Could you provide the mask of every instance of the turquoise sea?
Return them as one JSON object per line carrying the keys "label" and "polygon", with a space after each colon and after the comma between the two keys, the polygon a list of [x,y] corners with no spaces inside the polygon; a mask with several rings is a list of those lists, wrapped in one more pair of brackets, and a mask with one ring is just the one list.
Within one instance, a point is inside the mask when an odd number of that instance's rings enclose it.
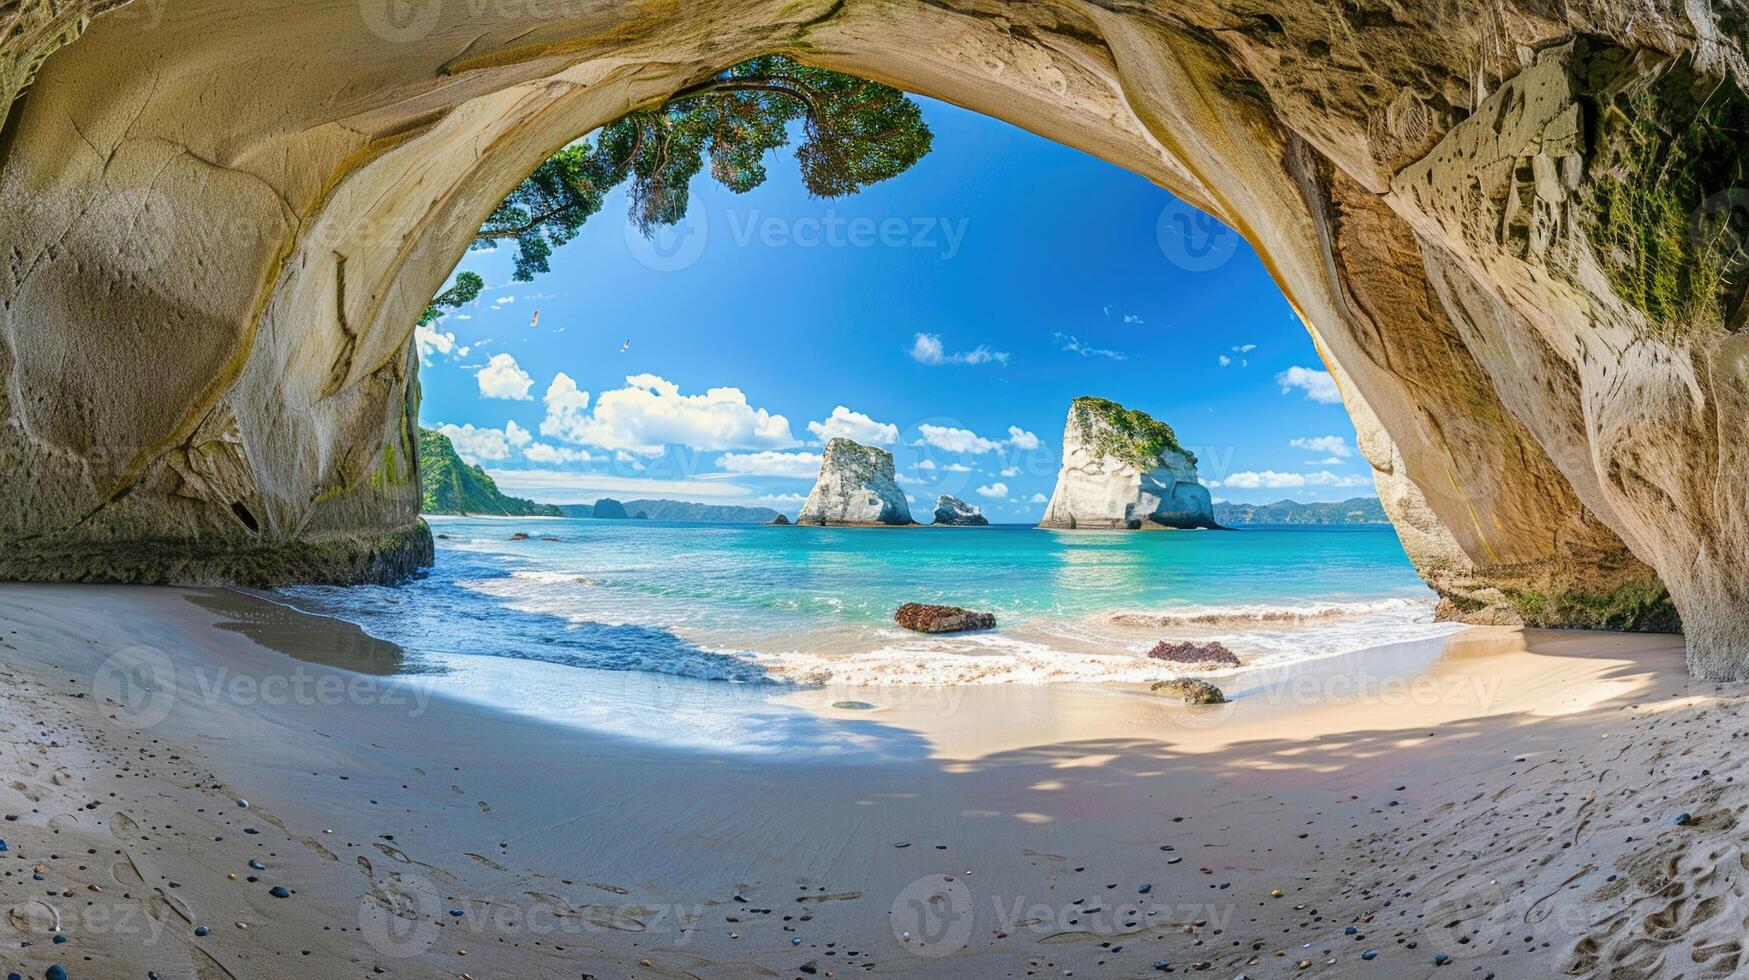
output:
{"label": "turquoise sea", "polygon": [[[1434,595],[1416,576],[1389,527],[1253,527],[1234,531],[1060,532],[1017,526],[974,528],[835,529],[595,520],[432,518],[439,558],[428,576],[401,588],[298,588],[280,593],[292,605],[348,620],[404,647],[414,668],[518,662],[756,684],[817,685],[902,685],[1146,681],[1177,673],[1143,655],[1159,639],[1221,639],[1252,667],[1278,665],[1450,633],[1455,627],[1433,622]],[[892,625],[892,611],[906,601],[943,602],[996,612],[1000,626],[992,632],[942,638],[910,634]]]}

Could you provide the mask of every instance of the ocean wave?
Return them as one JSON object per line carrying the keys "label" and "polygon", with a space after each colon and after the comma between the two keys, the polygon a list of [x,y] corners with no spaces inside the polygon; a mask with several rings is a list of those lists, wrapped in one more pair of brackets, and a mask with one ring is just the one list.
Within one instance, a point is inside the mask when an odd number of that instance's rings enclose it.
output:
{"label": "ocean wave", "polygon": [[1432,619],[1436,604],[1430,599],[1398,597],[1362,601],[1277,605],[1252,604],[1225,606],[1188,606],[1177,609],[1149,612],[1126,611],[1111,614],[1108,619],[1115,625],[1133,628],[1168,628],[1189,626],[1211,628],[1280,627],[1328,623],[1342,620],[1390,616]]}

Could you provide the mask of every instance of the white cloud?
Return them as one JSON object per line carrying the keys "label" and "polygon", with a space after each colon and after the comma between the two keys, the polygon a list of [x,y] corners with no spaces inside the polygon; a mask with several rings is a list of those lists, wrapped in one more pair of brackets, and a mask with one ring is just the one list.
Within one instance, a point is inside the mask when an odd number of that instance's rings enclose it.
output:
{"label": "white cloud", "polygon": [[[457,453],[465,462],[476,464],[483,460],[502,460],[508,458],[511,452],[511,439],[504,430],[487,427],[476,427],[470,423],[465,425],[439,424],[436,429],[449,438]],[[526,430],[517,429],[514,422],[509,422],[509,427],[526,437]]]}
{"label": "white cloud", "polygon": [[947,472],[962,473],[972,472],[972,467],[963,463],[955,462],[944,465],[943,470]]}
{"label": "white cloud", "polygon": [[876,421],[866,414],[850,410],[847,406],[838,405],[827,419],[819,422],[810,422],[807,427],[810,432],[823,442],[838,437],[847,438],[860,443],[874,445],[891,445],[897,442],[900,432],[896,425]]}
{"label": "white cloud", "polygon": [[1257,345],[1253,343],[1234,346],[1230,349],[1237,353],[1244,354],[1256,349]]}
{"label": "white cloud", "polygon": [[526,446],[533,440],[533,436],[528,430],[521,427],[513,420],[506,421],[505,432],[506,440],[511,446],[518,447]]}
{"label": "white cloud", "polygon": [[1005,498],[1008,494],[1009,490],[1006,484],[999,481],[989,485],[982,485],[976,488],[976,492],[981,496],[989,498]]}
{"label": "white cloud", "polygon": [[937,465],[933,460],[927,459],[923,459],[915,464],[915,469],[922,471],[931,471],[936,469]]}
{"label": "white cloud", "polygon": [[1010,355],[1005,352],[994,351],[982,344],[970,351],[948,353],[939,335],[921,332],[914,335],[914,340],[909,352],[912,359],[927,365],[959,364],[974,365],[989,363],[1007,364]]}
{"label": "white cloud", "polygon": [[785,509],[790,506],[802,504],[806,499],[806,495],[798,493],[768,495],[755,498],[754,503],[778,509]]}
{"label": "white cloud", "polygon": [[433,354],[449,356],[456,348],[456,339],[454,333],[438,330],[440,321],[429,324],[417,325],[415,329],[415,339],[421,364],[429,365]]}
{"label": "white cloud", "polygon": [[1006,478],[1014,478],[1021,475],[1021,471],[1019,467],[1010,466],[1005,468],[1000,471],[999,475]]}
{"label": "white cloud", "polygon": [[1219,366],[1226,367],[1232,363],[1232,359],[1225,355],[1219,355],[1218,360]]}
{"label": "white cloud", "polygon": [[1077,353],[1084,357],[1091,357],[1095,356],[1118,360],[1126,359],[1128,355],[1122,352],[1110,349],[1092,347],[1082,343],[1076,336],[1059,333],[1052,333],[1053,338],[1058,341],[1061,351]]}
{"label": "white cloud", "polygon": [[511,295],[504,295],[493,300],[493,305],[501,306],[516,303],[516,298]]}
{"label": "white cloud", "polygon": [[1347,458],[1353,452],[1342,435],[1330,435],[1328,436],[1295,438],[1289,441],[1291,446],[1313,452],[1325,453],[1333,457]]}
{"label": "white cloud", "polygon": [[1143,318],[1139,315],[1129,314],[1123,314],[1123,322],[1126,324],[1140,324],[1144,322]]}
{"label": "white cloud", "polygon": [[579,390],[572,378],[560,371],[553,378],[542,397],[546,408],[546,415],[539,427],[543,435],[575,442],[579,440],[571,436],[582,429],[590,396],[588,392]]}
{"label": "white cloud", "polygon": [[1303,390],[1306,398],[1319,403],[1337,404],[1341,401],[1339,391],[1333,378],[1329,372],[1297,366],[1293,366],[1275,376],[1275,381],[1280,385],[1283,394],[1287,394],[1296,388]]}
{"label": "white cloud", "polygon": [[1307,465],[1327,466],[1336,465],[1343,465],[1346,461],[1342,457],[1332,456],[1319,460],[1310,461]]}
{"label": "white cloud", "polygon": [[492,356],[487,365],[475,373],[482,397],[517,400],[530,400],[529,390],[534,383],[532,377],[518,365],[514,357],[506,352]]}
{"label": "white cloud", "polygon": [[548,413],[540,432],[570,443],[655,455],[671,444],[703,451],[738,449],[788,448],[797,444],[786,417],[750,406],[743,391],[732,387],[711,388],[701,395],[684,395],[674,383],[653,374],[628,375],[625,387],[600,393],[590,414],[583,411],[588,399],[567,376],[557,374],[545,397]]}
{"label": "white cloud", "polygon": [[965,453],[987,453],[999,448],[999,444],[981,437],[971,430],[927,424],[919,425],[923,443],[946,452]]}
{"label": "white cloud", "polygon": [[1037,435],[1012,424],[1008,429],[1009,437],[1008,444],[1016,449],[1028,451],[1039,449],[1041,445],[1041,441]]}
{"label": "white cloud", "polygon": [[791,477],[812,479],[818,475],[822,461],[822,455],[805,452],[778,452],[769,450],[755,453],[725,453],[718,460],[718,467],[724,471],[748,475]]}
{"label": "white cloud", "polygon": [[1038,504],[1048,503],[1048,499],[1043,493],[1035,493],[1029,500],[1031,503]]}
{"label": "white cloud", "polygon": [[523,449],[522,453],[525,459],[539,463],[555,463],[592,462],[595,458],[585,450],[566,447],[559,447],[544,443],[535,443]]}
{"label": "white cloud", "polygon": [[1245,489],[1270,488],[1293,488],[1317,486],[1352,487],[1370,485],[1372,481],[1365,476],[1353,475],[1340,475],[1326,471],[1307,473],[1281,472],[1270,470],[1260,471],[1241,471],[1228,475],[1224,481],[1211,481],[1208,485]]}

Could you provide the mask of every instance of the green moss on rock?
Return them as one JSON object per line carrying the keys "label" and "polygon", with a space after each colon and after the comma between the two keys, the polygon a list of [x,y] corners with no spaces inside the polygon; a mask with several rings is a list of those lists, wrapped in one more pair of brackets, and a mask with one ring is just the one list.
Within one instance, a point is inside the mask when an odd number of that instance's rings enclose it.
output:
{"label": "green moss on rock", "polygon": [[1688,56],[1646,75],[1619,50],[1605,52],[1588,62],[1585,89],[1594,92],[1591,173],[1586,189],[1590,231],[1615,293],[1644,314],[1658,332],[1674,335],[1722,325],[1741,299],[1749,269],[1743,249],[1749,201],[1749,99],[1733,79],[1696,72]]}
{"label": "green moss on rock", "polygon": [[1529,589],[1506,587],[1500,590],[1519,612],[1527,626],[1546,628],[1576,628],[1644,632],[1681,633],[1680,618],[1666,588],[1643,583],[1627,583],[1609,591],[1550,594]]}
{"label": "green moss on rock", "polygon": [[1083,395],[1072,402],[1071,415],[1091,450],[1144,470],[1158,466],[1164,454],[1169,452],[1182,455],[1195,465],[1196,457],[1181,445],[1171,427],[1138,410],[1130,409],[1107,399]]}

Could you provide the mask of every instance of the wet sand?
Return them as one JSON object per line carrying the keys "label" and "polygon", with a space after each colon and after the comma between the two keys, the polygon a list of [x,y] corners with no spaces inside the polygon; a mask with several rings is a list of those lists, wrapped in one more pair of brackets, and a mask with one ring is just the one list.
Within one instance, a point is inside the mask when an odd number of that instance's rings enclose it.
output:
{"label": "wet sand", "polygon": [[393,676],[399,657],[344,623],[305,617],[234,593],[129,587],[0,585],[0,825],[6,969],[39,978],[55,962],[80,977],[471,977],[1147,976],[1204,971],[1223,976],[1731,976],[1749,911],[1749,856],[1732,828],[1749,795],[1736,778],[1748,701],[1740,690],[1688,682],[1678,638],[1479,630],[1437,642],[1313,662],[1298,670],[1222,681],[1235,703],[1203,710],[1169,706],[1139,688],[1012,687],[762,691],[790,738],[845,744],[845,754],[684,749],[505,711],[447,694],[431,677]]}

